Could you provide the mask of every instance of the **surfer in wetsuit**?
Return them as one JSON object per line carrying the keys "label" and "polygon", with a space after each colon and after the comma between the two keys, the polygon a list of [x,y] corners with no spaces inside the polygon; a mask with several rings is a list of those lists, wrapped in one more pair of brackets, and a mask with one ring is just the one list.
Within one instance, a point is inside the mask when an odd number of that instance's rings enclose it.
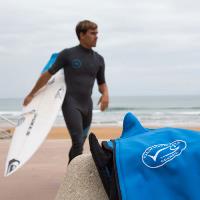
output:
{"label": "surfer in wetsuit", "polygon": [[103,57],[91,48],[96,46],[98,30],[97,29],[97,25],[93,22],[85,20],[78,23],[76,27],[76,33],[80,43],[79,45],[68,49],[64,49],[64,50],[60,52],[55,62],[49,70],[43,74],[41,76],[32,90],[29,94],[25,99],[23,103],[25,107],[33,98],[35,93],[46,84],[51,77],[53,75],[62,68],[64,69],[65,80],[67,87],[67,91],[62,106],[62,110],[64,118],[72,140],[72,146],[69,153],[69,162],[75,157],[83,153],[83,146],[87,136],[90,126],[92,119],[92,111],[93,105],[91,97],[95,79],[97,80],[99,91],[102,95],[99,100],[100,108],[101,111],[104,111],[108,106],[109,101],[108,90],[105,80],[105,66]]}

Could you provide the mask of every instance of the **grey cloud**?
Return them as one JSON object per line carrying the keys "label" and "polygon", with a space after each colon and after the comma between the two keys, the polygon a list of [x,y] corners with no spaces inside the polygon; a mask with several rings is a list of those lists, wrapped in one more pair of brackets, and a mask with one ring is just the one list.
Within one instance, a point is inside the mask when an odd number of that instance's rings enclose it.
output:
{"label": "grey cloud", "polygon": [[[190,1],[182,0],[171,0],[165,1],[155,0],[151,1],[147,0],[133,0],[122,1],[118,0],[104,1],[97,1],[87,0],[83,1],[73,0],[73,2],[61,0],[56,2],[52,0],[30,1],[21,0],[17,1],[8,1],[1,3],[0,32],[0,46],[1,72],[0,85],[4,86],[1,90],[0,97],[22,97],[30,90],[37,78],[42,68],[46,63],[52,53],[77,44],[77,39],[74,30],[75,25],[79,20],[86,19],[90,19],[96,21],[99,25],[99,40],[96,50],[105,57],[106,65],[106,75],[110,90],[111,95],[157,94],[196,94],[200,92],[197,86],[200,82],[198,76],[200,72],[199,62],[200,36],[200,14],[199,12],[200,2],[194,0]],[[12,81],[12,87],[8,87],[11,79]],[[19,80],[15,78],[17,73]]]}

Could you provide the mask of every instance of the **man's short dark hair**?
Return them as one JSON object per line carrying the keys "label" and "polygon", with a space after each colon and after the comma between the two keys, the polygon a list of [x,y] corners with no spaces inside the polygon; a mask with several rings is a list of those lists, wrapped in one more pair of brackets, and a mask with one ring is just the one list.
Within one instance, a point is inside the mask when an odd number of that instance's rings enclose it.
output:
{"label": "man's short dark hair", "polygon": [[80,39],[80,35],[81,31],[82,33],[86,33],[89,29],[93,29],[91,30],[97,29],[98,25],[97,27],[97,24],[91,21],[87,20],[82,20],[84,21],[80,21],[77,25],[76,28],[76,32],[78,39]]}

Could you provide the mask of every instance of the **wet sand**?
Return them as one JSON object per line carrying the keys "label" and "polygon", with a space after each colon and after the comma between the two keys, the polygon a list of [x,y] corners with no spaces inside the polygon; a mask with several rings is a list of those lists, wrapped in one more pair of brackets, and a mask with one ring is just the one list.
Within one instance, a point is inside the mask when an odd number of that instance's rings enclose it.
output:
{"label": "wet sand", "polygon": [[[120,127],[110,126],[112,127],[92,127],[89,132],[93,132],[97,137],[97,138],[102,139],[111,139],[119,137],[122,131],[122,128]],[[70,139],[69,133],[65,127],[53,127],[51,131],[49,135],[48,134],[48,139]]]}

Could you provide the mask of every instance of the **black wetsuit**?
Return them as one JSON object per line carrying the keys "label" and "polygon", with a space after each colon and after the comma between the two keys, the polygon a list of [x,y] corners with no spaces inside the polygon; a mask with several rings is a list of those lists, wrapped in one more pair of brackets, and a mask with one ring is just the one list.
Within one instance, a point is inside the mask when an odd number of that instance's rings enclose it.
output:
{"label": "black wetsuit", "polygon": [[67,86],[67,90],[65,98],[62,107],[64,118],[72,140],[72,145],[71,149],[69,153],[69,162],[76,156],[82,154],[84,141],[85,141],[91,123],[92,117],[92,110],[93,106],[91,97],[92,93],[93,86],[96,78],[98,85],[105,83],[105,79],[104,72],[105,68],[104,61],[103,57],[96,52],[91,49],[86,49],[80,45],[67,49],[60,52],[55,62],[49,70],[48,69],[49,73],[54,74],[63,67],[65,76],[65,81]]}

